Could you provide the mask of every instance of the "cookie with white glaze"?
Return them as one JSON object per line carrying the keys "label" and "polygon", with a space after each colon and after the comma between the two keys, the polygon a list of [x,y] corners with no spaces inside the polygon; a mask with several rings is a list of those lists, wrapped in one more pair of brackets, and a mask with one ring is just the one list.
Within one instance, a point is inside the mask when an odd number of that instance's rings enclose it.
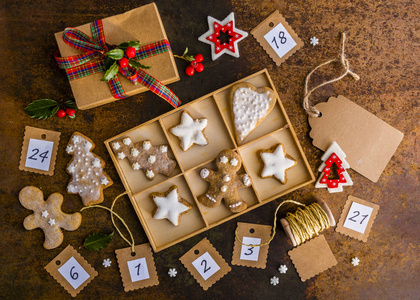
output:
{"label": "cookie with white glaze", "polygon": [[230,102],[236,140],[239,146],[245,139],[265,118],[271,111],[273,109],[276,102],[276,95],[274,91],[267,87],[261,87],[257,88],[249,83],[245,82],[236,84],[233,86],[230,92]]}
{"label": "cookie with white glaze", "polygon": [[105,164],[102,158],[92,152],[95,146],[92,140],[79,132],[75,132],[72,136],[66,148],[67,153],[73,156],[73,157],[66,169],[67,173],[71,175],[72,177],[67,187],[67,192],[71,194],[79,194],[85,206],[98,204],[104,201],[103,190],[113,184],[111,179],[104,170]]}
{"label": "cookie with white glaze", "polygon": [[285,149],[283,144],[279,143],[274,145],[268,149],[258,151],[259,158],[262,163],[262,167],[260,173],[260,178],[272,178],[277,179],[280,183],[285,184],[287,183],[287,171],[291,168],[297,164],[297,161],[292,157],[286,153]]}
{"label": "cookie with white glaze", "polygon": [[181,216],[187,212],[192,209],[192,205],[184,199],[181,196],[176,185],[173,185],[169,190],[164,193],[160,193],[156,192],[151,194],[151,196],[157,207],[155,212],[152,217],[155,219],[168,219],[174,226],[178,226],[181,221]]}
{"label": "cookie with white glaze", "polygon": [[146,140],[135,143],[128,137],[123,137],[110,143],[112,150],[116,155],[117,159],[122,160],[126,158],[128,159],[133,170],[143,170],[147,179],[152,181],[159,173],[169,177],[172,173],[176,166],[176,162],[168,156],[169,145],[165,145],[153,146],[150,140]]}
{"label": "cookie with white glaze", "polygon": [[208,120],[206,118],[198,119],[194,119],[189,112],[185,110],[186,111],[182,111],[180,124],[170,128],[170,132],[174,135],[180,139],[180,145],[183,151],[187,151],[189,149],[195,144],[202,146],[209,144],[207,138],[204,134],[204,131],[207,125]]}
{"label": "cookie with white glaze", "polygon": [[227,149],[220,152],[216,158],[216,163],[218,170],[216,171],[206,168],[200,169],[200,177],[210,184],[206,193],[198,197],[198,201],[204,205],[211,208],[219,206],[222,200],[223,200],[228,209],[235,213],[245,210],[247,208],[247,204],[239,197],[239,189],[250,186],[252,182],[250,178],[247,174],[238,175],[237,173],[241,167],[242,163],[240,156],[235,151]]}

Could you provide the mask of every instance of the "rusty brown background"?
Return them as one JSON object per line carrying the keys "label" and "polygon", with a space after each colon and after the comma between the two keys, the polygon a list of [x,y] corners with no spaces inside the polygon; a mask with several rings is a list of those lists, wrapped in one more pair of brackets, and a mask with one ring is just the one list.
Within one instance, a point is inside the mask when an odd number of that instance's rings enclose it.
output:
{"label": "rusty brown background", "polygon": [[[158,286],[125,293],[118,270],[114,250],[128,246],[117,235],[108,247],[96,253],[80,248],[80,252],[100,274],[77,297],[85,298],[175,299],[179,298],[240,299],[282,298],[359,299],[420,299],[419,230],[419,79],[420,1],[353,0],[333,1],[322,0],[314,1],[190,1],[156,0],[157,5],[174,53],[181,54],[187,45],[193,53],[204,54],[205,71],[188,78],[183,72],[187,64],[177,61],[182,80],[169,86],[186,103],[264,68],[268,69],[313,170],[318,167],[322,152],[312,146],[306,117],[301,105],[304,76],[316,65],[338,54],[340,32],[348,31],[347,53],[352,69],[362,77],[358,83],[349,78],[323,88],[315,93],[313,100],[324,101],[330,96],[344,95],[404,133],[404,139],[377,184],[350,170],[354,185],[335,195],[310,185],[238,218],[154,255],[160,282]],[[64,168],[70,159],[64,150],[69,137],[76,129],[97,142],[95,152],[107,162],[106,170],[115,184],[106,190],[104,204],[109,206],[112,199],[124,190],[103,143],[104,140],[169,111],[171,107],[150,92],[87,111],[79,111],[75,120],[53,118],[41,121],[30,119],[22,109],[32,101],[40,98],[69,99],[72,94],[64,72],[57,67],[52,54],[57,50],[53,34],[69,26],[76,26],[135,8],[151,1],[110,1],[64,0],[14,1],[2,0],[0,8],[0,121],[1,127],[0,158],[0,222],[1,226],[0,249],[1,257],[0,296],[11,299],[33,298],[52,299],[71,297],[45,270],[44,266],[69,244],[78,249],[86,236],[94,232],[110,232],[114,230],[107,212],[93,209],[83,212],[83,225],[75,232],[65,232],[64,242],[59,248],[48,251],[42,247],[43,235],[41,230],[25,231],[21,222],[30,212],[18,203],[18,193],[26,184],[42,187],[45,197],[56,191],[65,195],[64,212],[74,212],[83,208],[79,196],[65,193],[69,177]],[[337,233],[331,228],[324,233],[339,264],[302,284],[287,254],[292,246],[281,229],[270,246],[267,269],[260,269],[232,266],[232,271],[205,293],[177,259],[206,236],[230,264],[237,221],[272,224],[274,208],[283,200],[288,198],[308,203],[314,195],[326,200],[337,219],[349,194],[380,204],[380,210],[366,244]],[[211,62],[209,46],[196,39],[208,29],[207,15],[223,20],[233,10],[238,28],[249,32],[277,8],[306,45],[278,68],[251,35],[240,43],[240,59],[225,55]],[[24,129],[26,124],[62,132],[54,177],[19,171],[18,167]],[[119,202],[117,209],[133,230],[136,243],[148,242],[129,200]],[[317,83],[340,70],[332,68],[319,74],[313,82]],[[176,278],[170,278],[166,273],[171,266],[179,270]],[[268,283],[273,275],[280,277],[280,284],[274,287]],[[286,264],[289,270],[286,274],[278,274],[279,264]],[[101,265],[104,258],[112,259],[112,266],[106,269]],[[321,41],[315,48],[308,43],[313,35]],[[356,255],[362,262],[354,268],[349,262]]]}

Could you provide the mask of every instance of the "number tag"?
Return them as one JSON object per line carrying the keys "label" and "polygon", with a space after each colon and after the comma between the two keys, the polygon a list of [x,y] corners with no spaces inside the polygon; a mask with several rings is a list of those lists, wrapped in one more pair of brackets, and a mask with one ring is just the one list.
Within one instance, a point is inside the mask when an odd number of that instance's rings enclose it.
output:
{"label": "number tag", "polygon": [[265,39],[273,49],[280,58],[281,58],[294,48],[297,44],[296,42],[285,28],[282,23],[280,23],[276,26],[266,34],[264,36]]}
{"label": "number tag", "polygon": [[58,269],[58,271],[70,284],[75,290],[77,290],[79,286],[83,284],[90,276],[86,271],[78,262],[74,257],[71,257],[67,262]]}
{"label": "number tag", "polygon": [[345,221],[343,226],[350,229],[354,230],[363,234],[369,221],[370,215],[372,214],[373,208],[366,206],[363,205],[356,202],[353,202],[348,213]]}
{"label": "number tag", "polygon": [[205,281],[209,278],[219,270],[220,270],[220,268],[208,252],[207,252],[202,255],[192,262],[192,264],[200,274],[203,278]]}
{"label": "number tag", "polygon": [[147,266],[146,260],[144,257],[139,259],[128,261],[127,263],[131,279],[132,282],[136,282],[142,280],[148,279],[150,278]]}
{"label": "number tag", "polygon": [[[251,247],[243,245],[242,244],[240,258],[242,260],[258,261],[260,247]],[[242,242],[245,244],[252,245],[256,245],[261,244],[261,239],[259,238],[243,237]]]}
{"label": "number tag", "polygon": [[45,171],[48,171],[50,167],[51,157],[52,149],[53,151],[54,142],[41,140],[37,139],[32,139],[32,137],[29,141],[28,149],[26,158],[25,167],[27,167]]}

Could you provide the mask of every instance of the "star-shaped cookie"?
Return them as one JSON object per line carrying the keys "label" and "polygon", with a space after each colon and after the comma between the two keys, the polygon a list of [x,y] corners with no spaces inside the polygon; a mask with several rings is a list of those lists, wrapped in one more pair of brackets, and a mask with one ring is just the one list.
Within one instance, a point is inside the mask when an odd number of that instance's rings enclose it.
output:
{"label": "star-shaped cookie", "polygon": [[296,165],[297,161],[293,158],[291,156],[287,155],[283,144],[279,143],[279,144],[274,145],[270,148],[265,150],[259,150],[258,153],[263,163],[263,167],[261,171],[261,178],[267,178],[272,177],[278,180],[283,184],[286,184],[287,180],[287,176],[286,171]]}
{"label": "star-shaped cookie", "polygon": [[157,207],[157,209],[152,218],[159,219],[168,219],[173,225],[178,226],[180,222],[181,216],[191,210],[192,205],[180,197],[177,186],[173,185],[166,193],[152,193],[151,195]]}
{"label": "star-shaped cookie", "polygon": [[198,38],[198,40],[211,45],[212,53],[212,60],[215,60],[224,54],[228,54],[235,57],[239,57],[238,42],[242,40],[248,36],[248,33],[238,29],[235,26],[234,14],[232,11],[222,22],[210,16],[208,18],[209,30]]}
{"label": "star-shaped cookie", "polygon": [[206,137],[203,132],[207,125],[207,118],[197,119],[194,120],[188,111],[183,111],[181,118],[181,123],[178,125],[171,128],[170,132],[176,136],[181,140],[181,148],[186,151],[195,144],[203,146],[208,144],[208,141]]}
{"label": "star-shaped cookie", "polygon": [[146,140],[133,144],[132,140],[128,137],[124,137],[110,143],[112,148],[118,159],[123,160],[121,159],[127,158],[134,170],[138,170],[143,169],[148,180],[153,180],[158,173],[160,173],[166,176],[170,176],[176,166],[176,162],[167,156],[168,149],[168,145],[153,146],[150,140]]}

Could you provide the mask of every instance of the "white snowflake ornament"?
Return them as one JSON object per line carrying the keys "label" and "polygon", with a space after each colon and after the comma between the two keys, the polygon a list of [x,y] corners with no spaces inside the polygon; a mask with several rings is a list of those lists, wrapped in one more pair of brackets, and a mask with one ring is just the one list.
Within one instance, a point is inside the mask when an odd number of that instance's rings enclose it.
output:
{"label": "white snowflake ornament", "polygon": [[270,279],[270,284],[274,285],[275,287],[278,283],[279,285],[279,278],[275,276]]}
{"label": "white snowflake ornament", "polygon": [[111,266],[112,261],[108,258],[106,259],[104,259],[102,265],[106,268]]}
{"label": "white snowflake ornament", "polygon": [[318,38],[314,37],[313,36],[310,40],[310,44],[314,46],[316,46],[318,44],[319,40]]}
{"label": "white snowflake ornament", "polygon": [[285,274],[286,273],[288,269],[286,265],[280,265],[279,269],[278,269],[281,274]]}
{"label": "white snowflake ornament", "polygon": [[170,268],[168,272],[168,275],[171,277],[176,277],[177,273],[176,269],[174,268]]}
{"label": "white snowflake ornament", "polygon": [[358,266],[360,261],[357,257],[353,257],[355,258],[352,258],[351,262],[353,266]]}

